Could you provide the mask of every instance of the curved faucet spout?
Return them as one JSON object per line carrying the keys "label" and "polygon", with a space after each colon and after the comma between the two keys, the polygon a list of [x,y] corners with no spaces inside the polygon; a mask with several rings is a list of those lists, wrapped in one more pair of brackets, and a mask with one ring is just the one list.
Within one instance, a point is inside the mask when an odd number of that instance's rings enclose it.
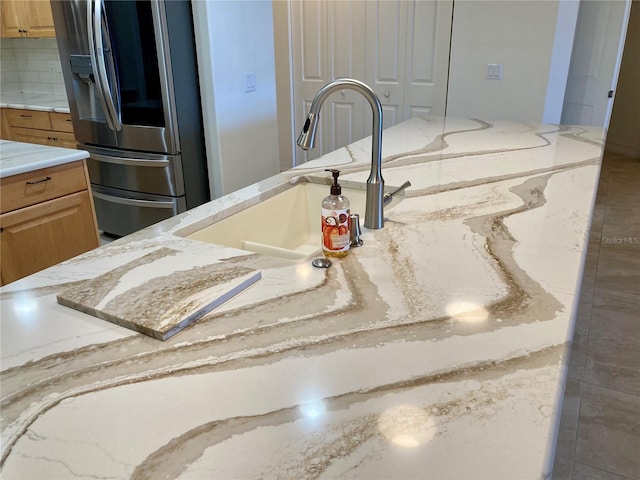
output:
{"label": "curved faucet spout", "polygon": [[339,78],[323,86],[317,93],[312,103],[309,114],[296,143],[305,150],[313,149],[315,141],[315,135],[318,123],[320,110],[326,98],[336,91],[346,89],[353,90],[363,95],[369,103],[373,112],[372,135],[372,149],[371,172],[367,182],[367,190],[364,226],[371,229],[378,229],[383,227],[383,200],[384,182],[381,171],[382,167],[381,149],[382,139],[382,108],[378,97],[374,91],[366,84],[357,80],[349,78]]}

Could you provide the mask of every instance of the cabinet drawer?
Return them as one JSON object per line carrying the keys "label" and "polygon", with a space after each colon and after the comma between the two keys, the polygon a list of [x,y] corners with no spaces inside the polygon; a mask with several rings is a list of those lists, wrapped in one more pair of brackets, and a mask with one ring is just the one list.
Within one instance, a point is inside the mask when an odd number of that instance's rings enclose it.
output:
{"label": "cabinet drawer", "polygon": [[2,214],[13,210],[84,190],[88,188],[83,161],[77,161],[68,164],[56,166],[16,175],[0,179],[0,210]]}
{"label": "cabinet drawer", "polygon": [[23,128],[12,128],[12,140],[27,143],[31,143],[65,148],[76,149],[77,146],[75,137],[73,133],[60,132]]}
{"label": "cabinet drawer", "polygon": [[52,129],[57,132],[62,132],[73,133],[73,127],[70,114],[54,112],[50,112],[50,117]]}
{"label": "cabinet drawer", "polygon": [[8,124],[12,127],[17,127],[38,129],[45,130],[51,130],[51,123],[49,115],[49,112],[31,110],[11,109],[6,109],[6,119]]}
{"label": "cabinet drawer", "polygon": [[19,142],[32,143],[43,145],[55,146],[54,141],[54,134],[49,130],[41,130],[29,128],[14,127],[11,129],[12,133],[12,139]]}

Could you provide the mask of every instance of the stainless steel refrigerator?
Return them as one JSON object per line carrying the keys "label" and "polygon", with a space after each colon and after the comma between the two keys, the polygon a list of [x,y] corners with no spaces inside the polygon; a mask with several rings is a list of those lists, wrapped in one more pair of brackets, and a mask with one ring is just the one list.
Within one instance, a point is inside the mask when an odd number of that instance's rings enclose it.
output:
{"label": "stainless steel refrigerator", "polygon": [[183,0],[52,0],[52,6],[58,46],[75,135],[80,148],[89,152],[88,165],[99,229],[114,235],[125,235],[199,205],[209,200],[209,193],[191,3]]}

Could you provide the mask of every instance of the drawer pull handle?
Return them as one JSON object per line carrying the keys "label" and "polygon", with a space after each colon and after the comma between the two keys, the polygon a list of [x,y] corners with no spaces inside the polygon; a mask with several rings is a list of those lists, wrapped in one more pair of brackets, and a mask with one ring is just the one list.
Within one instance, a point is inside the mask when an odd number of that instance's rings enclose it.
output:
{"label": "drawer pull handle", "polygon": [[32,115],[30,115],[20,114],[20,117],[25,118],[32,118]]}
{"label": "drawer pull handle", "polygon": [[52,178],[48,176],[43,179],[38,180],[34,181],[27,181],[26,184],[29,185],[33,185],[46,182],[51,180]]}

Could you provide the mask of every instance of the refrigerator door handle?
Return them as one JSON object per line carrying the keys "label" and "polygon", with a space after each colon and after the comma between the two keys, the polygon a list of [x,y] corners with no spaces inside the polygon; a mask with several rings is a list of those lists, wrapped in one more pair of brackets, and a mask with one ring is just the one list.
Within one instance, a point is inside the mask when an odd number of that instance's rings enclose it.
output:
{"label": "refrigerator door handle", "polygon": [[174,202],[168,201],[145,200],[133,199],[109,195],[93,191],[92,194],[95,198],[115,203],[131,206],[151,208],[172,209],[174,208]]}
{"label": "refrigerator door handle", "polygon": [[102,90],[105,103],[109,113],[114,130],[119,131],[123,128],[117,113],[111,90],[107,76],[103,47],[102,23],[103,9],[103,0],[95,0],[93,29],[94,43],[94,48],[92,57],[95,56],[95,62],[97,74],[100,79],[100,87]]}
{"label": "refrigerator door handle", "polygon": [[169,160],[160,160],[134,159],[123,157],[117,157],[102,155],[94,153],[90,153],[90,158],[99,161],[107,163],[120,164],[132,166],[151,167],[160,167],[165,168],[169,166],[170,164]]}
{"label": "refrigerator door handle", "polygon": [[87,23],[87,39],[89,46],[89,50],[91,62],[91,68],[93,75],[98,98],[105,115],[105,120],[110,130],[116,130],[109,111],[107,107],[104,95],[104,90],[102,86],[102,79],[97,70],[97,61],[94,31],[94,0],[87,0],[87,11],[86,15]]}

